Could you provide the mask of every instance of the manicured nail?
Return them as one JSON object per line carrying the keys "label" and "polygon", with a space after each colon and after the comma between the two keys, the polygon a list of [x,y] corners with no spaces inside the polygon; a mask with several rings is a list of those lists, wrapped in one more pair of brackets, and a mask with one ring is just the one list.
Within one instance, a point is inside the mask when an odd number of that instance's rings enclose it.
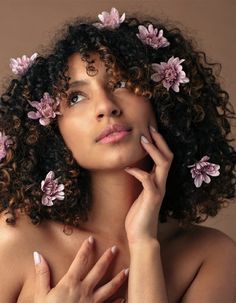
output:
{"label": "manicured nail", "polygon": [[129,268],[126,268],[124,271],[125,275],[128,276],[129,270]]}
{"label": "manicured nail", "polygon": [[149,127],[151,131],[156,132],[157,132],[155,128],[151,125]]}
{"label": "manicured nail", "polygon": [[88,242],[91,244],[95,243],[94,242],[94,240],[93,236],[91,236],[88,238]]}
{"label": "manicured nail", "polygon": [[41,263],[41,257],[39,253],[35,251],[33,253],[34,261],[35,265],[37,265]]}
{"label": "manicured nail", "polygon": [[149,143],[149,142],[146,137],[142,135],[141,137],[141,141],[144,143]]}
{"label": "manicured nail", "polygon": [[112,253],[115,254],[117,250],[117,247],[114,245],[111,249]]}

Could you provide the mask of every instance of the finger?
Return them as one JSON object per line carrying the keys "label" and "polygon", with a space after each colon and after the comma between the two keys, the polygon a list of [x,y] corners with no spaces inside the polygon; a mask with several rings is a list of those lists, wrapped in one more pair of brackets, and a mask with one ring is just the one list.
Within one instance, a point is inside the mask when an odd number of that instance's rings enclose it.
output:
{"label": "finger", "polygon": [[[165,161],[165,157],[164,156],[158,148],[158,147],[153,144],[149,141],[148,141],[146,137],[142,136],[140,142],[141,140],[142,145],[149,154],[153,160],[156,165],[159,166]],[[145,139],[147,140],[146,142],[144,141]]]}
{"label": "finger", "polygon": [[155,173],[153,168],[151,174],[153,174],[153,177],[157,186],[161,188],[165,187],[167,176],[168,176],[168,172],[170,168],[173,157],[173,155],[169,154],[164,156],[162,152],[160,152],[159,148],[154,145],[149,143],[145,143],[141,140],[142,143],[144,147],[148,152],[154,161],[156,165],[155,166]]}
{"label": "finger", "polygon": [[113,295],[121,286],[127,279],[129,271],[129,269],[124,269],[116,275],[113,279],[101,287],[96,291],[94,295],[95,295],[96,302],[103,302]]}
{"label": "finger", "polygon": [[[145,171],[135,167],[136,168],[126,168],[125,171],[129,173],[139,180],[142,184],[144,189],[145,189],[143,193],[143,199],[147,201],[152,201],[156,198],[159,191],[160,190],[155,183],[153,179],[153,176]],[[145,202],[146,205],[149,202]]]}
{"label": "finger", "polygon": [[144,199],[148,201],[159,200],[164,197],[165,191],[165,187],[168,174],[168,169],[164,167],[158,167],[155,172],[149,173],[140,169],[135,167],[136,168],[125,168],[125,171],[129,173],[138,179],[142,184],[145,190],[143,194],[144,195]]}
{"label": "finger", "polygon": [[36,276],[35,283],[35,299],[42,298],[46,295],[47,295],[50,290],[50,273],[49,268],[46,262],[46,261],[38,252],[34,252],[33,257],[34,257],[35,269]]}
{"label": "finger", "polygon": [[117,248],[118,247],[114,246],[113,247],[106,250],[105,252],[96,263],[94,266],[85,278],[83,282],[87,285],[89,285],[90,289],[94,289],[95,287],[104,275],[108,267],[116,254]]}
{"label": "finger", "polygon": [[168,145],[163,137],[159,132],[155,131],[150,127],[149,126],[152,138],[154,141],[156,145],[159,149],[167,158],[171,158],[173,155],[173,154]]}
{"label": "finger", "polygon": [[85,239],[75,257],[68,270],[66,274],[62,279],[62,280],[67,279],[74,282],[75,284],[84,278],[89,270],[91,254],[93,251],[93,244],[94,238],[92,237],[88,237],[90,238]]}

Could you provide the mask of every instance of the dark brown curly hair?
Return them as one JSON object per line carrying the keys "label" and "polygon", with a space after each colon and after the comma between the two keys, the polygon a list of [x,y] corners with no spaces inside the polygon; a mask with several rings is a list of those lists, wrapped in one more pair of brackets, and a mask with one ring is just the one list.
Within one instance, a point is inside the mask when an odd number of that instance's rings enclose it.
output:
{"label": "dark brown curly hair", "polygon": [[[228,119],[235,119],[235,113],[227,92],[223,90],[217,78],[217,68],[222,66],[218,63],[208,63],[204,52],[197,50],[197,42],[171,23],[151,17],[133,16],[128,17],[116,29],[98,28],[92,24],[98,21],[91,18],[77,18],[64,25],[55,36],[50,47],[43,50],[24,74],[11,79],[1,96],[0,111],[0,131],[11,137],[14,143],[8,146],[6,157],[0,162],[0,211],[10,215],[5,221],[10,224],[15,224],[18,210],[29,216],[33,224],[39,224],[44,220],[55,220],[71,226],[78,227],[81,220],[86,222],[91,205],[89,172],[80,166],[73,157],[71,152],[66,146],[55,118],[48,126],[42,126],[38,120],[29,119],[27,113],[33,109],[28,100],[40,100],[45,92],[49,93],[55,101],[58,96],[67,97],[68,83],[70,79],[67,75],[68,67],[68,57],[77,52],[87,64],[87,73],[92,76],[94,72],[90,54],[95,51],[104,63],[110,76],[110,85],[112,90],[120,79],[125,77],[127,81],[126,86],[136,94],[147,97],[151,103],[157,119],[158,129],[174,154],[166,185],[166,192],[159,215],[160,222],[166,222],[167,216],[175,218],[182,224],[201,223],[210,216],[214,216],[235,197],[235,174],[236,152],[229,142],[234,140],[229,138],[232,130]],[[182,64],[187,77],[190,79],[190,83],[180,84],[180,91],[167,90],[162,83],[151,81],[151,63],[167,62],[171,55],[185,60]],[[220,176],[212,178],[209,184],[203,183],[199,189],[195,187],[188,165],[200,160],[204,155],[208,155],[211,163],[220,164]],[[41,204],[42,197],[41,182],[51,169],[65,186],[65,200],[56,200],[54,205],[50,207]],[[150,24],[163,30],[163,35],[170,42],[169,46],[157,49],[141,42],[137,36],[139,24],[146,26]]]}

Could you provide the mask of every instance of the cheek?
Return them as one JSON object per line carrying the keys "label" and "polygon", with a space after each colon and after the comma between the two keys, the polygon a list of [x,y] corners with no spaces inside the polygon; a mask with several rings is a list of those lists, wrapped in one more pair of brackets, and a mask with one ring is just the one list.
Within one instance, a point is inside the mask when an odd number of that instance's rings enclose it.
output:
{"label": "cheek", "polygon": [[146,125],[151,124],[155,127],[157,123],[156,116],[154,111],[150,102],[150,100],[144,99],[138,102],[135,107],[135,112],[131,113],[131,117],[136,115],[136,118],[139,119],[140,125],[148,126]]}
{"label": "cheek", "polygon": [[74,117],[63,117],[58,123],[59,129],[67,147],[71,150],[73,154],[78,150],[79,153],[81,151],[87,146],[86,141],[87,139],[88,141],[88,137],[86,133],[86,129],[83,125],[82,121],[78,120],[78,118],[74,119],[72,118]]}

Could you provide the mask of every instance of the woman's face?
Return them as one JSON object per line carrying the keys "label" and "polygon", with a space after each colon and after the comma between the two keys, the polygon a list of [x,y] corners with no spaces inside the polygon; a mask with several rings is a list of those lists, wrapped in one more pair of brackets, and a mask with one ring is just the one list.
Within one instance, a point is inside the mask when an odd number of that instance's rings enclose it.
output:
{"label": "woman's face", "polygon": [[[68,103],[66,99],[62,99],[60,103],[60,110],[62,115],[58,117],[58,125],[65,142],[79,165],[89,170],[120,169],[142,160],[147,154],[140,142],[140,136],[143,134],[152,142],[148,127],[150,123],[156,128],[157,123],[150,101],[146,98],[136,95],[124,87],[117,87],[113,91],[107,87],[108,77],[104,64],[96,53],[91,53],[91,59],[95,60],[94,66],[99,70],[95,76],[89,76],[86,72],[86,62],[82,61],[80,55],[77,53],[71,56],[68,61],[69,67],[68,74],[71,78],[70,83],[77,81],[83,81],[84,83],[70,86],[68,93],[75,91]],[[114,123],[121,123],[128,124],[132,129],[127,136],[118,141],[105,144],[96,141],[97,136],[101,133],[106,126]]]}

